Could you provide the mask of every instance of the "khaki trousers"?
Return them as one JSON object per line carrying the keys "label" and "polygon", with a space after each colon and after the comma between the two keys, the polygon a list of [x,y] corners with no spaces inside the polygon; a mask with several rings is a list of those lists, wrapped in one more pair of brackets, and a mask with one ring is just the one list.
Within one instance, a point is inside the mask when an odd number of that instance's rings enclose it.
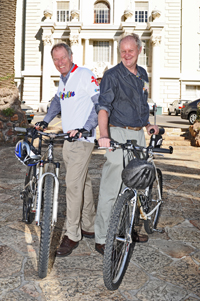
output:
{"label": "khaki trousers", "polygon": [[[121,186],[122,182],[121,177],[121,173],[123,169],[123,153],[121,149],[119,149],[112,152],[106,151],[105,157],[107,158],[107,161],[105,162],[103,167],[101,180],[100,184],[99,197],[96,216],[95,223],[95,239],[96,243],[103,244],[105,243],[108,226],[112,208],[115,202],[120,191]],[[121,143],[125,143],[127,139],[128,140],[135,140],[135,144],[142,146],[146,146],[146,143],[143,128],[139,131],[130,130],[117,127],[111,127],[110,132],[111,138]]]}
{"label": "khaki trousers", "polygon": [[66,200],[67,210],[66,219],[64,227],[65,233],[71,240],[76,241],[81,240],[81,229],[82,229],[88,232],[94,232],[95,206],[94,207],[93,197],[92,186],[90,177],[88,173],[88,167],[91,156],[95,144],[86,142],[79,141],[71,142],[65,141],[63,148],[63,157],[66,169]]}

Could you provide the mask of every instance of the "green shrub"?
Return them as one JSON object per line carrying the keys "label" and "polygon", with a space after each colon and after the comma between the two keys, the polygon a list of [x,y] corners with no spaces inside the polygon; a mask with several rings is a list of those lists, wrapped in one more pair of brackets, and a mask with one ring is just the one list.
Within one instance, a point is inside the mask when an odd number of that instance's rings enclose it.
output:
{"label": "green shrub", "polygon": [[10,108],[8,108],[3,110],[2,109],[2,114],[7,117],[12,117],[13,116],[15,112],[14,109]]}

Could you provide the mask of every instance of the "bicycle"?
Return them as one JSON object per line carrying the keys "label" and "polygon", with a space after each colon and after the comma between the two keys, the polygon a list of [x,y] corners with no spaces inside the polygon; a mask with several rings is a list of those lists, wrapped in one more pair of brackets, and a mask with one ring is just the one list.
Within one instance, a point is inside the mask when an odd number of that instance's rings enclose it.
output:
{"label": "bicycle", "polygon": [[[153,160],[155,154],[167,153],[172,154],[174,148],[170,147],[168,149],[160,148],[162,141],[162,134],[164,134],[164,129],[160,129],[159,135],[152,135],[149,146],[147,147],[134,146],[132,141],[129,140],[123,144],[115,141],[111,141],[110,144],[112,150],[121,149],[127,153],[124,157],[129,163],[124,168],[122,172],[122,179],[126,185],[123,190],[119,195],[113,207],[109,223],[105,245],[103,264],[103,275],[104,283],[108,290],[114,290],[118,289],[123,279],[133,252],[134,245],[133,236],[139,226],[140,219],[144,221],[144,228],[147,233],[151,234],[155,231],[163,231],[156,228],[158,222],[161,206],[163,202],[162,197],[163,185],[161,169],[157,168]],[[133,170],[132,166],[137,160],[141,161],[145,161],[148,166],[153,172],[152,180],[147,187],[137,187],[138,179],[133,180],[132,183],[126,179],[127,169],[130,164],[129,172]],[[143,176],[148,177],[147,173]],[[141,160],[141,155],[144,159]]]}
{"label": "bicycle", "polygon": [[[23,212],[22,221],[30,225],[35,220],[37,226],[40,226],[41,230],[39,253],[38,274],[41,279],[47,277],[49,258],[50,248],[53,230],[57,221],[58,203],[59,182],[58,177],[59,177],[60,163],[54,161],[54,140],[58,138],[65,139],[72,142],[78,140],[80,132],[77,133],[75,137],[69,137],[69,133],[48,133],[40,131],[37,131],[36,137],[39,138],[39,145],[37,150],[33,145],[34,137],[36,130],[32,128],[25,128],[15,127],[15,131],[21,132],[25,134],[25,138],[17,143],[15,150],[16,157],[24,164],[27,165],[27,168],[25,180],[25,184],[20,196],[23,201]],[[41,154],[42,144],[44,141],[43,136],[45,136],[45,141],[48,145],[46,150],[43,155]],[[85,139],[91,135],[91,133],[86,131],[81,134]]]}

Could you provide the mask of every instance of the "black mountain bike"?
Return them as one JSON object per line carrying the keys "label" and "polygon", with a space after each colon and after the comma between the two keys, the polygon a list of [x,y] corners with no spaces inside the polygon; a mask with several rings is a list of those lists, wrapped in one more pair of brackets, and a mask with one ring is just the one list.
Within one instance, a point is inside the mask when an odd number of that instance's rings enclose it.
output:
{"label": "black mountain bike", "polygon": [[[151,141],[149,147],[141,147],[133,145],[132,141],[127,141],[124,145],[115,141],[111,141],[111,148],[114,150],[121,148],[127,152],[128,161],[134,160],[136,153],[140,153],[146,158],[148,162],[152,164],[155,172],[155,179],[151,185],[144,189],[136,189],[132,187],[125,187],[118,197],[114,205],[110,219],[105,246],[103,265],[103,277],[105,285],[109,290],[114,290],[118,289],[122,281],[129,263],[133,251],[134,245],[132,236],[136,232],[139,225],[139,221],[143,219],[145,231],[149,234],[161,230],[156,229],[159,217],[161,205],[163,204],[162,195],[163,187],[162,174],[161,170],[155,166],[153,159],[155,154],[159,155],[162,153],[167,153],[171,154],[173,152],[173,148],[169,146],[169,149],[160,148],[162,138],[161,134],[163,134],[165,130],[161,129],[159,135],[152,135]],[[160,146],[155,148],[155,136],[159,137],[159,141],[156,143]]]}
{"label": "black mountain bike", "polygon": [[[38,131],[39,145],[38,154],[41,154],[41,150],[44,145],[44,141],[48,144],[42,156],[38,156],[39,160],[34,160],[35,154],[31,150],[32,145],[30,143],[30,151],[27,155],[28,157],[32,157],[35,162],[31,166],[27,166],[27,168],[24,187],[21,193],[21,197],[23,201],[23,215],[22,219],[25,223],[30,224],[35,220],[37,226],[41,228],[40,244],[39,253],[38,274],[40,278],[47,277],[50,248],[53,230],[57,221],[58,202],[59,184],[59,177],[60,163],[54,161],[54,140],[59,138],[61,139],[65,139],[72,142],[78,140],[80,132],[78,132],[75,137],[71,138],[68,133],[54,134],[56,133],[49,133]],[[31,139],[31,132],[30,128],[25,129],[25,128],[16,127],[15,131],[22,132]],[[92,134],[86,131],[82,133],[82,137],[88,137]]]}

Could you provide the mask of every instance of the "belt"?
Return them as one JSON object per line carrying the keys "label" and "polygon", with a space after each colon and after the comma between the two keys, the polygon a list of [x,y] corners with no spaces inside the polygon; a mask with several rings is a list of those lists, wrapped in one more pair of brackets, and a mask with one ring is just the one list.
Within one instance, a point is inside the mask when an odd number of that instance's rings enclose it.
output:
{"label": "belt", "polygon": [[[121,128],[128,129],[138,131],[142,129],[142,127],[137,127],[123,126],[119,127]],[[117,127],[119,126],[115,126],[111,124],[108,125],[111,127]]]}

